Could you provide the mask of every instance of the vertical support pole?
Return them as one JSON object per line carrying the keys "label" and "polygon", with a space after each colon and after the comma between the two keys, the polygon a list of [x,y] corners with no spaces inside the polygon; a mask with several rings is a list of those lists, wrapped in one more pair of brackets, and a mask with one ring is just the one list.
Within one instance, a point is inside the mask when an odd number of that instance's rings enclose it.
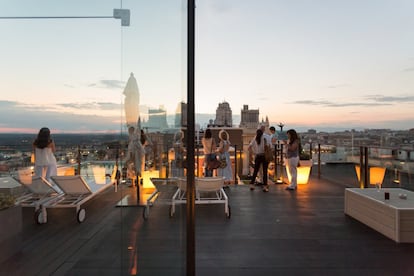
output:
{"label": "vertical support pole", "polygon": [[284,176],[283,167],[284,161],[283,156],[284,144],[281,144],[280,151],[280,179],[281,183],[284,183]]}
{"label": "vertical support pole", "polygon": [[363,157],[364,153],[362,145],[360,148],[360,161],[359,176],[360,174],[359,185],[362,190],[365,187],[364,182],[365,179],[364,174],[364,159]]}
{"label": "vertical support pole", "polygon": [[368,161],[368,147],[364,147],[364,158],[365,156],[364,165],[364,188],[367,188],[369,184],[369,178]]}
{"label": "vertical support pole", "polygon": [[[234,162],[235,166],[234,171],[234,184],[238,184],[237,180],[238,170],[237,161],[238,163],[237,152],[237,145],[235,145],[234,148],[234,160],[235,160]],[[230,161],[231,163],[231,158]],[[231,164],[230,165],[231,167]]]}
{"label": "vertical support pole", "polygon": [[81,152],[80,145],[78,145],[78,149],[77,164],[78,166],[76,175],[81,175]]}
{"label": "vertical support pole", "polygon": [[278,167],[279,163],[279,143],[280,143],[278,140],[276,145],[275,143],[275,150],[274,165],[275,171],[274,173],[275,183],[277,183],[279,179]]}
{"label": "vertical support pole", "polygon": [[321,146],[319,142],[318,147],[318,177],[320,180],[321,176]]}
{"label": "vertical support pole", "polygon": [[194,156],[195,128],[195,92],[194,94],[195,86],[195,0],[188,0],[187,15],[187,98],[188,102],[187,115],[187,161],[188,166],[187,177],[187,187],[186,228],[187,231],[186,236],[187,240],[186,247],[186,275],[191,276],[195,275],[195,214],[195,195]]}

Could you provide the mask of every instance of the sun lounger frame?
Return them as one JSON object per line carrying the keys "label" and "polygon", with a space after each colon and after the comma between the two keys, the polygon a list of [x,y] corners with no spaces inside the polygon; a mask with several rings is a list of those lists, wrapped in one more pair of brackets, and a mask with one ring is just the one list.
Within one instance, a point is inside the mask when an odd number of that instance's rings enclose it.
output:
{"label": "sun lounger frame", "polygon": [[[224,211],[227,218],[231,218],[231,212],[228,197],[223,188],[224,182],[224,177],[195,177],[195,187],[196,191],[195,204],[224,204]],[[187,178],[178,178],[177,181],[177,189],[172,198],[172,200],[169,213],[170,217],[173,217],[175,213],[175,206],[178,204],[185,204],[187,201],[187,195],[186,191],[187,187]]]}
{"label": "sun lounger frame", "polygon": [[21,196],[16,199],[16,204],[25,207],[33,207],[35,211],[34,217],[36,224],[42,224],[47,222],[47,216],[46,205],[54,204],[60,200],[64,195],[54,188],[52,184],[43,177],[34,176],[31,177],[29,182],[28,182],[16,177],[14,179],[28,190],[28,193]]}
{"label": "sun lounger frame", "polygon": [[[80,206],[85,203],[94,197],[98,194],[112,186],[113,186],[114,182],[112,179],[105,184],[99,184],[103,187],[93,192],[83,177],[79,175],[74,176],[53,176],[51,177],[53,181],[63,192],[63,196],[56,201],[50,203],[46,203],[46,208],[76,208],[76,217],[78,222],[81,223],[85,220],[86,216],[86,210]],[[68,191],[62,181],[78,181],[83,184],[84,188],[83,192],[76,193]]]}

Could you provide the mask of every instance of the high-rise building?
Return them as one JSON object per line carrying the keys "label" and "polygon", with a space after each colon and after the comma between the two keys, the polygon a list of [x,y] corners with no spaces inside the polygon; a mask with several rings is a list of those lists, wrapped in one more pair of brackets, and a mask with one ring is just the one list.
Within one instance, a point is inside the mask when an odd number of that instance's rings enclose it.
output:
{"label": "high-rise building", "polygon": [[216,110],[216,118],[214,122],[214,125],[220,127],[232,127],[232,111],[230,107],[229,103],[225,102],[221,103],[219,103],[219,105]]}
{"label": "high-rise building", "polygon": [[258,127],[259,121],[259,109],[249,110],[248,105],[243,105],[243,109],[241,111],[241,115],[240,128],[244,128],[255,129]]}
{"label": "high-rise building", "polygon": [[184,127],[187,126],[187,104],[183,102],[180,102],[177,107],[175,117],[175,127],[178,128]]}
{"label": "high-rise building", "polygon": [[142,126],[147,127],[153,129],[161,129],[159,130],[167,129],[168,127],[166,115],[166,110],[161,106],[157,109],[149,109],[148,113],[149,113],[148,121]]}

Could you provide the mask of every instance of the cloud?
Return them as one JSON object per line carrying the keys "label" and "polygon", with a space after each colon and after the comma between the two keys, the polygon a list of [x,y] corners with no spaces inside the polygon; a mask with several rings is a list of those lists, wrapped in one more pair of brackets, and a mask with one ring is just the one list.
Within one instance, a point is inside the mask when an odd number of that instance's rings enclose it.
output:
{"label": "cloud", "polygon": [[414,102],[414,96],[393,96],[375,95],[367,95],[365,98],[372,101],[379,102],[398,103],[405,103]]}
{"label": "cloud", "polygon": [[414,67],[411,67],[403,69],[403,72],[414,72]]}
{"label": "cloud", "polygon": [[96,87],[110,89],[123,89],[125,86],[126,85],[124,81],[116,80],[109,80],[103,79],[105,80],[100,80],[96,83],[91,83],[87,86],[90,87]]}
{"label": "cloud", "polygon": [[87,109],[106,110],[112,110],[121,109],[121,104],[106,102],[92,102],[88,103],[65,103],[59,104],[57,105],[66,108],[76,109],[83,110]]}
{"label": "cloud", "polygon": [[334,89],[348,87],[351,85],[345,84],[335,84],[337,85],[333,84],[335,85],[329,85],[328,88],[330,89]]}
{"label": "cloud", "polygon": [[11,101],[0,101],[0,116],[3,120],[0,130],[1,132],[1,128],[10,129],[14,128],[29,129],[38,129],[41,127],[46,126],[52,129],[64,131],[79,131],[90,130],[90,132],[99,131],[119,131],[120,127],[120,118],[116,116],[83,115],[64,112],[57,110],[48,110],[43,107],[27,105]]}
{"label": "cloud", "polygon": [[346,107],[359,106],[364,107],[379,106],[383,106],[392,105],[388,103],[383,103],[355,102],[337,102],[322,100],[318,101],[312,100],[299,100],[301,101],[295,101],[290,103],[293,104],[297,104],[310,105],[326,107]]}
{"label": "cloud", "polygon": [[367,107],[386,106],[390,106],[396,104],[404,103],[407,104],[414,103],[414,96],[409,95],[407,96],[387,96],[377,94],[379,95],[366,95],[361,99],[356,101],[350,102],[345,102],[343,101],[337,102],[330,100],[301,100],[292,102],[289,104],[297,104],[318,106],[327,107]]}

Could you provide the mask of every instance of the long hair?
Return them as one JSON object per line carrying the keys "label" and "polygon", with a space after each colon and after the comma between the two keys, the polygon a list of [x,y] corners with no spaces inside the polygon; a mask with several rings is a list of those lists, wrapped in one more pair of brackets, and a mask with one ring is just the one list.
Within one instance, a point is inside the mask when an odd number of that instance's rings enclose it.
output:
{"label": "long hair", "polygon": [[210,129],[206,129],[204,136],[204,138],[211,138],[212,137],[212,133]]}
{"label": "long hair", "polygon": [[294,141],[299,140],[297,132],[293,129],[289,129],[287,132],[288,135],[289,133],[290,137],[290,143],[292,144]]}
{"label": "long hair", "polygon": [[256,135],[255,139],[257,144],[260,145],[261,141],[261,138],[263,134],[263,131],[261,129],[257,129],[256,134]]}
{"label": "long hair", "polygon": [[50,132],[49,128],[44,127],[40,129],[36,139],[35,140],[33,144],[38,148],[40,148],[42,149],[47,147],[52,141],[51,137],[50,136]]}

